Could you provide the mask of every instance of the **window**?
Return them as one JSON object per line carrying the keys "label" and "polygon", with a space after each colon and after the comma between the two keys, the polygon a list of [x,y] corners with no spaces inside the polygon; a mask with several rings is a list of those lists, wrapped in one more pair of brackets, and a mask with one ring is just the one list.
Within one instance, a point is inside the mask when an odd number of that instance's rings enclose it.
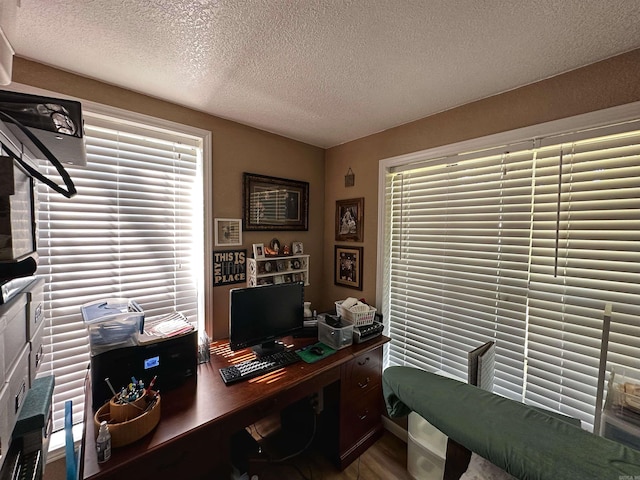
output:
{"label": "window", "polygon": [[[39,275],[45,278],[45,308],[49,322],[45,332],[46,355],[43,370],[51,370],[56,378],[54,397],[54,431],[63,428],[65,400],[73,400],[75,424],[82,421],[84,381],[89,360],[88,338],[80,312],[81,304],[103,298],[124,297],[136,300],[150,317],[177,310],[203,327],[203,265],[209,263],[204,260],[203,189],[205,174],[203,170],[203,145],[205,132],[186,133],[167,129],[167,123],[149,119],[110,110],[105,115],[83,102],[88,163],[84,168],[66,168],[77,186],[78,195],[68,200],[40,184],[38,188],[39,206]],[[48,166],[43,163],[40,169],[48,174]]]}
{"label": "window", "polygon": [[581,419],[587,429],[594,424],[604,310],[613,307],[607,365],[639,369],[640,319],[640,264],[638,254],[640,242],[640,120],[640,109],[637,104],[603,114],[622,117],[619,122],[607,121],[605,126],[596,126],[598,113],[380,162],[384,182],[384,230],[381,251],[389,253],[382,262],[381,295],[385,317],[389,319],[391,340],[385,364],[404,365],[447,372],[463,379],[467,377],[467,352],[487,341],[496,341],[495,392],[516,400],[558,411]]}

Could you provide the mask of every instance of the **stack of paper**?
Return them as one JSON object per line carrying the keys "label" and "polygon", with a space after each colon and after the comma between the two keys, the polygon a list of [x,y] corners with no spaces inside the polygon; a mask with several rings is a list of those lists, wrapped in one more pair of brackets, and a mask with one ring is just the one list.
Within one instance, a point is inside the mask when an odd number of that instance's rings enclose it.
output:
{"label": "stack of paper", "polygon": [[188,333],[194,330],[194,327],[181,312],[174,312],[172,313],[149,319],[148,317],[145,322],[144,334],[139,337],[140,343],[145,343]]}

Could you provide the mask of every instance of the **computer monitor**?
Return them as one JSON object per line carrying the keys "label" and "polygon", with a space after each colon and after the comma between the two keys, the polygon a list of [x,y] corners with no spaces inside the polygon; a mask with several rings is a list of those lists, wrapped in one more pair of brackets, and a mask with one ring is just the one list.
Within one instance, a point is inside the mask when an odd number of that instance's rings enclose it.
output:
{"label": "computer monitor", "polygon": [[302,329],[304,318],[304,284],[300,282],[294,282],[243,288],[237,288],[230,290],[230,314],[229,318],[230,346],[231,350],[238,350],[252,346],[257,357],[283,350],[284,346],[278,339],[294,333]]}

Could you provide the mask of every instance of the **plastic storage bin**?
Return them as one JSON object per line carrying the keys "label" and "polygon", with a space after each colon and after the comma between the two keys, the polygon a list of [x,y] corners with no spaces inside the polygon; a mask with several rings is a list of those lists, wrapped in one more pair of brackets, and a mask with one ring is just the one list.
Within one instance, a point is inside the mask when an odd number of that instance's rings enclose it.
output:
{"label": "plastic storage bin", "polygon": [[340,326],[336,327],[330,325],[326,323],[326,316],[320,316],[318,320],[318,340],[337,350],[349,346],[353,343],[353,325],[343,321]]}
{"label": "plastic storage bin", "polygon": [[601,436],[618,442],[635,449],[640,450],[640,426],[624,420],[624,419],[605,411],[602,416],[601,421]]}
{"label": "plastic storage bin", "polygon": [[441,480],[444,474],[448,437],[418,414],[412,411],[408,416],[407,469],[413,478],[417,480]]}
{"label": "plastic storage bin", "polygon": [[418,414],[414,412],[410,412],[408,420],[408,432],[417,444],[426,449],[431,453],[441,458],[445,458],[446,456],[448,437]]}
{"label": "plastic storage bin", "polygon": [[623,369],[614,367],[611,372],[608,384],[606,401],[603,409],[600,427],[600,435],[606,438],[617,441],[633,448],[640,450],[640,372],[632,369]]}
{"label": "plastic storage bin", "polygon": [[445,459],[438,457],[423,447],[410,434],[408,438],[407,455],[407,472],[416,480],[442,480],[444,476],[445,463]]}
{"label": "plastic storage bin", "polygon": [[112,349],[128,346],[134,346],[138,344],[138,333],[142,333],[144,328],[144,313],[138,304],[125,298],[115,298],[91,302],[83,305],[81,311],[85,325],[88,330],[91,350],[91,355],[96,355]]}

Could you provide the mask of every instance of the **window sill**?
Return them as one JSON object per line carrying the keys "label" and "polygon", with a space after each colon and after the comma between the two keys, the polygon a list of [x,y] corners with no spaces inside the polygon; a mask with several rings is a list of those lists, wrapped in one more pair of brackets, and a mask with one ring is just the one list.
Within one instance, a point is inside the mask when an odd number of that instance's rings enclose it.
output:
{"label": "window sill", "polygon": [[[53,462],[57,460],[65,458],[65,433],[64,429],[52,433],[50,438],[47,456],[47,463]],[[83,430],[83,424],[81,423],[73,426],[73,436],[75,449],[79,448],[81,442]]]}

